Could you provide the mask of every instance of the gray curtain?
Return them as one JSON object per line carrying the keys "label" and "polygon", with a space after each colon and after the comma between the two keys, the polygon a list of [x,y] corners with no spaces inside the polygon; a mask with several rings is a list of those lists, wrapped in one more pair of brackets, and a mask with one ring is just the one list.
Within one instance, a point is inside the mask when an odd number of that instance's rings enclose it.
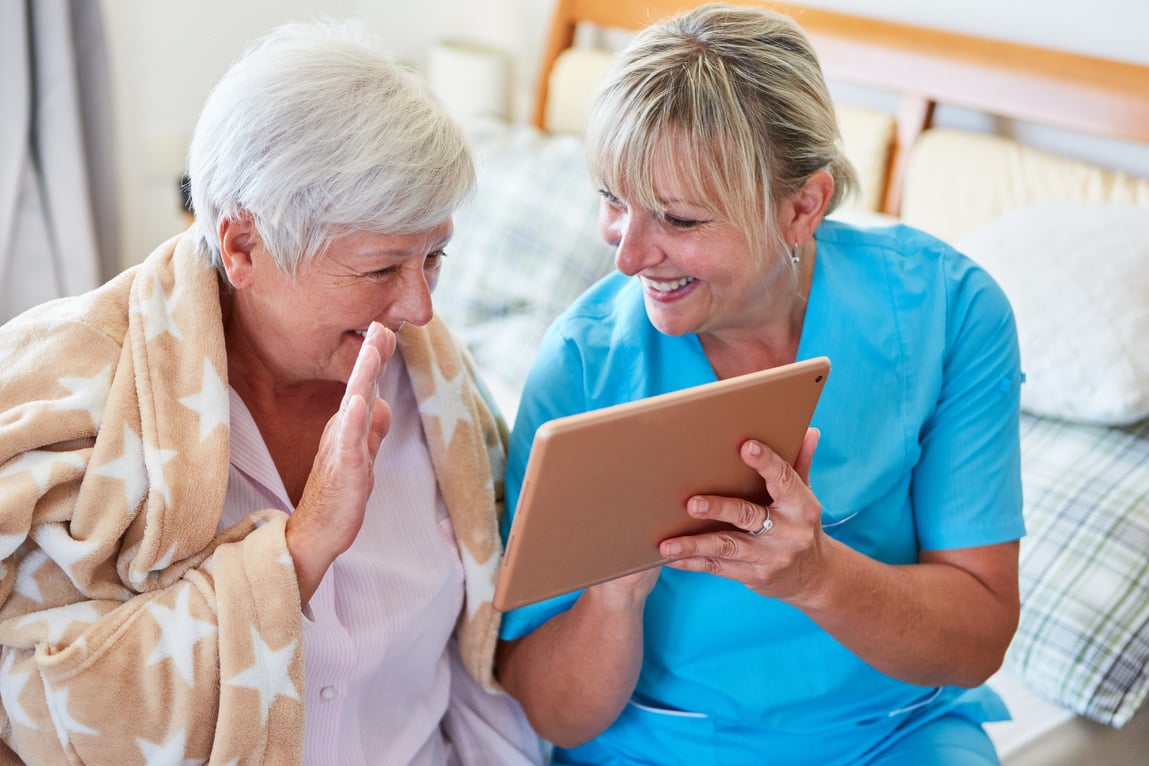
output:
{"label": "gray curtain", "polygon": [[119,268],[116,193],[113,171],[110,75],[100,5],[96,0],[0,0],[0,323],[45,300],[86,291],[111,277]]}

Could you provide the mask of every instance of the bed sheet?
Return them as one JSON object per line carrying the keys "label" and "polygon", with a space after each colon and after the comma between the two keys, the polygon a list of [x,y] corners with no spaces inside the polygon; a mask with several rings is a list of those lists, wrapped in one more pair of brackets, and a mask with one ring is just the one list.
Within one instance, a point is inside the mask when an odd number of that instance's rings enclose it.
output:
{"label": "bed sheet", "polygon": [[1149,708],[1143,708],[1120,730],[1088,720],[1042,698],[1027,689],[1016,677],[1003,669],[988,682],[1004,699],[1013,716],[1013,720],[989,724],[986,728],[998,751],[1003,766],[1145,766],[1149,763]]}

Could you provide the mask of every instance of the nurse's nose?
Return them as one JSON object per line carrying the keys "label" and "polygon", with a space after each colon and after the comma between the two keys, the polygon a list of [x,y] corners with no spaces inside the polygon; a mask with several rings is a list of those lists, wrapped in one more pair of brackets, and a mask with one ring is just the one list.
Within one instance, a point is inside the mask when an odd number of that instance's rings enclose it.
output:
{"label": "nurse's nose", "polygon": [[605,241],[616,247],[615,260],[616,268],[622,273],[631,277],[661,260],[661,255],[651,240],[651,222],[648,216],[641,211],[619,210],[603,203],[600,213],[600,230]]}

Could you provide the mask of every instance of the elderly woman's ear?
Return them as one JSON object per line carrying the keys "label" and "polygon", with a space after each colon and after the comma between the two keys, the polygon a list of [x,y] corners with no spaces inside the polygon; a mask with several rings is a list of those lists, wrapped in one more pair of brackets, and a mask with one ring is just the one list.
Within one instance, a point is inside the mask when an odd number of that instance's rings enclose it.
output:
{"label": "elderly woman's ear", "polygon": [[223,217],[219,223],[219,233],[221,262],[229,281],[234,288],[242,288],[248,285],[252,277],[253,261],[252,253],[261,243],[259,232],[250,213],[243,212],[233,218]]}
{"label": "elderly woman's ear", "polygon": [[784,233],[786,243],[804,244],[812,238],[815,230],[825,215],[834,191],[834,182],[830,172],[818,171],[810,176],[799,189],[782,201],[779,217],[780,230]]}

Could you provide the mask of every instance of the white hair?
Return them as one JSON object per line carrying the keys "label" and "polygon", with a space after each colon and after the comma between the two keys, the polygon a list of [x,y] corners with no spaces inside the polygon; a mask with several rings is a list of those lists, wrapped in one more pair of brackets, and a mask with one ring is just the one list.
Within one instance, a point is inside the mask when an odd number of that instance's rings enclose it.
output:
{"label": "white hair", "polygon": [[221,270],[219,221],[250,213],[266,247],[283,270],[292,274],[301,260],[321,254],[333,238],[355,230],[408,235],[445,222],[474,189],[475,172],[464,136],[418,78],[390,60],[359,21],[321,21],[283,25],[253,44],[212,90],[199,117],[189,151],[188,168],[200,250]]}

